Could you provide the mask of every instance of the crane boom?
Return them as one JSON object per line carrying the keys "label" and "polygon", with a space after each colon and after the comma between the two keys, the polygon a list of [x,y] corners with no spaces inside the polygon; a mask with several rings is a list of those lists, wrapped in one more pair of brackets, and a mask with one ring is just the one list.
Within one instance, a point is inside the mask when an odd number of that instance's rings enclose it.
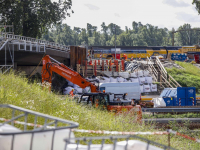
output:
{"label": "crane boom", "polygon": [[[73,70],[61,63],[52,58],[48,55],[47,54],[44,58],[43,56],[43,66],[41,74],[42,74],[42,84],[43,82],[47,82],[51,83],[52,81],[52,72],[54,72],[58,74],[66,79],[71,82],[77,85],[82,88],[85,88],[89,86],[91,88],[91,92],[98,92],[97,87],[90,82],[83,78],[80,74]],[[51,60],[55,61],[55,63],[53,62],[51,62]]]}

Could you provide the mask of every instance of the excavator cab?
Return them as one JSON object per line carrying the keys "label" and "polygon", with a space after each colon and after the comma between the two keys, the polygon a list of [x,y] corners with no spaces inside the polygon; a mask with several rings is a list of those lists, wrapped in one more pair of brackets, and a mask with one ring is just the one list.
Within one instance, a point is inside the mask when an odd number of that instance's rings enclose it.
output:
{"label": "excavator cab", "polygon": [[106,108],[109,104],[109,94],[107,93],[84,93],[86,94],[82,94],[78,102],[81,103],[88,104],[86,105],[91,104],[92,106]]}

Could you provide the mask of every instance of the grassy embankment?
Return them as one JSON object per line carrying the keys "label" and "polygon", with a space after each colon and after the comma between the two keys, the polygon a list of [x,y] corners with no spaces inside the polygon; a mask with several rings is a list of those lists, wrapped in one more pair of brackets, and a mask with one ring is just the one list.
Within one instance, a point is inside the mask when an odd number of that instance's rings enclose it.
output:
{"label": "grassy embankment", "polygon": [[[155,129],[154,125],[148,125],[133,123],[133,117],[127,116],[128,117],[120,116],[116,116],[106,111],[102,111],[97,109],[84,107],[85,106],[78,105],[73,101],[72,101],[67,98],[62,98],[54,93],[49,93],[48,89],[42,90],[41,86],[37,82],[33,83],[28,83],[27,79],[21,76],[11,73],[6,75],[0,75],[0,104],[10,104],[14,105],[35,111],[54,116],[73,121],[80,123],[79,129],[103,130],[118,131],[156,131],[159,129]],[[200,144],[192,141],[188,140],[172,135],[171,142],[171,146],[177,149],[182,149],[180,150],[187,149],[200,149]],[[146,136],[146,135],[142,137],[144,137],[162,144],[167,144],[167,135],[158,135]],[[176,129],[180,132],[189,134],[189,132],[186,127],[182,128],[177,128],[177,125],[173,125],[172,128]],[[97,136],[97,134],[76,133],[76,137],[85,136]],[[194,133],[190,134],[196,138],[200,138],[199,133]],[[1,117],[7,117],[5,116],[0,116]]]}
{"label": "grassy embankment", "polygon": [[200,95],[200,69],[197,67],[189,63],[182,62],[178,62],[178,60],[176,63],[186,69],[183,70],[183,69],[172,68],[172,69],[167,68],[168,73],[180,84],[182,85],[180,86],[187,87],[196,87],[197,91],[197,94]]}

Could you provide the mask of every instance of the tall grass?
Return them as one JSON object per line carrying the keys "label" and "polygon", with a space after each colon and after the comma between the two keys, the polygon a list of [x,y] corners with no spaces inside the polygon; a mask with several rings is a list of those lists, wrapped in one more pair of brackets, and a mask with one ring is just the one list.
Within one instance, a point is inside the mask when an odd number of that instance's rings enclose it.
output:
{"label": "tall grass", "polygon": [[178,83],[182,85],[180,86],[187,87],[196,87],[197,93],[200,94],[200,69],[198,67],[194,66],[191,64],[183,62],[176,62],[176,63],[184,68],[184,70],[182,69],[173,68],[171,69],[167,68],[168,73],[173,76]]}
{"label": "tall grass", "polygon": [[[41,85],[36,82],[30,84],[27,79],[22,76],[17,75],[12,73],[5,75],[0,75],[0,104],[10,104],[14,105],[35,111],[54,116],[73,121],[80,123],[79,129],[101,130],[118,131],[157,131],[154,125],[138,124],[134,122],[134,116],[117,116],[111,113],[97,109],[91,107],[91,108],[76,104],[77,103],[73,101],[66,97],[60,96],[55,93],[50,93],[47,88],[42,90]],[[172,136],[171,141],[171,146],[178,149],[199,149],[200,145],[194,142],[178,137]],[[167,135],[157,135],[153,136],[147,135],[149,136],[141,136],[157,142],[166,145],[167,141]],[[83,136],[97,136],[96,134],[76,133],[74,134],[78,137]],[[179,131],[187,131],[187,128],[181,129],[180,127]],[[199,137],[198,133],[195,137]]]}

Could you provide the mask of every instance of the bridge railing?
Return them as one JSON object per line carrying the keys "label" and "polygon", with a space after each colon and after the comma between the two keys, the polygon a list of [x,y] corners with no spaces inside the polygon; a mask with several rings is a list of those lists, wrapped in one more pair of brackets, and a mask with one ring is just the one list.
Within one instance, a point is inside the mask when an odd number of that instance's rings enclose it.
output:
{"label": "bridge railing", "polygon": [[24,41],[36,43],[40,44],[44,44],[46,48],[51,48],[55,50],[68,52],[70,51],[70,47],[65,45],[59,44],[54,42],[44,41],[46,40],[41,40],[34,38],[23,36],[10,34],[2,33],[3,38],[8,39],[14,39]]}

